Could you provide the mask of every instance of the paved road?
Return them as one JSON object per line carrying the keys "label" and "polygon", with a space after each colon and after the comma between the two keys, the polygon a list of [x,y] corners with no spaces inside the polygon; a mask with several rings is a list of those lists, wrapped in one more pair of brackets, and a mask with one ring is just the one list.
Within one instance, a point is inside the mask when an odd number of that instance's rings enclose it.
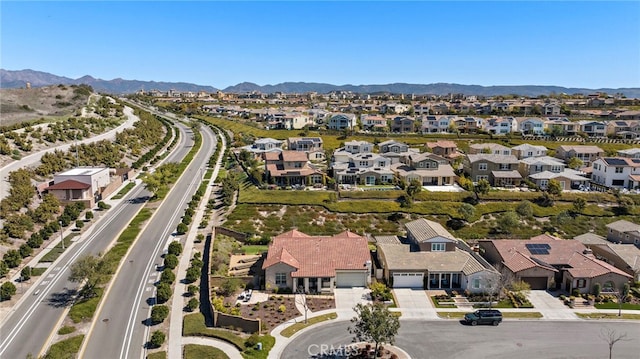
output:
{"label": "paved road", "polygon": [[[50,153],[56,150],[63,151],[68,151],[76,142],[65,144],[39,151],[24,157],[18,161],[10,163],[0,169],[0,180],[2,184],[0,187],[0,200],[7,196],[9,191],[9,186],[7,182],[9,173],[20,168],[29,167],[38,165],[42,156],[46,153]],[[129,107],[125,107],[123,111],[127,119],[126,121],[119,126],[104,133],[90,138],[83,139],[78,141],[79,144],[86,144],[96,142],[103,140],[110,140],[115,138],[117,132],[120,132],[127,128],[132,127],[134,123],[138,120],[138,117],[133,114],[133,110]]]}
{"label": "paved road", "polygon": [[[208,127],[202,126],[203,141],[202,147],[168,196],[158,208],[123,262],[123,266],[114,278],[103,304],[95,316],[92,328],[85,339],[80,356],[84,358],[141,358],[144,354],[144,344],[148,341],[149,329],[145,324],[150,314],[150,307],[154,299],[154,283],[159,280],[160,272],[155,270],[155,264],[162,263],[161,253],[180,220],[188,203],[200,184],[200,178],[205,173],[201,169],[206,167],[209,157],[213,154],[216,142],[214,134]],[[191,130],[187,128],[187,137],[191,137]]]}
{"label": "paved road", "polygon": [[[27,294],[15,307],[0,326],[1,339],[0,346],[0,358],[24,358],[30,353],[36,356],[47,343],[58,322],[71,302],[70,296],[77,287],[77,283],[68,282],[69,271],[67,267],[78,258],[84,255],[104,253],[110,244],[126,226],[145,203],[131,200],[133,199],[151,195],[139,185],[128,193],[120,203],[110,210],[95,224],[95,228],[88,237],[74,244],[40,277],[39,282],[33,286]],[[182,135],[175,151],[166,159],[170,161],[182,159],[189,150],[187,146],[187,136]]]}
{"label": "paved road", "polygon": [[[507,358],[608,358],[608,343],[600,338],[601,328],[612,328],[621,333],[626,333],[631,340],[617,342],[613,349],[614,358],[637,359],[639,355],[640,324],[638,322],[574,321],[504,321],[500,326],[479,326],[475,327],[463,325],[456,321],[429,321],[401,320],[401,328],[396,339],[395,345],[403,349],[414,359],[467,358],[490,358],[494,359]],[[333,346],[348,345],[352,336],[347,332],[348,321],[325,324],[295,337],[285,349],[281,358],[286,359],[304,359],[319,354],[320,348]]]}

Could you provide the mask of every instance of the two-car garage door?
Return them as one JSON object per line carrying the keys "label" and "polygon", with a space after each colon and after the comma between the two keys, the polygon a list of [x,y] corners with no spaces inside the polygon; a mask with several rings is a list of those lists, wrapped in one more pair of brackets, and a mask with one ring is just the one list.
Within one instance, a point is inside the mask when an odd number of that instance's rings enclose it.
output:
{"label": "two-car garage door", "polygon": [[338,288],[367,287],[367,273],[364,271],[356,272],[358,271],[336,271],[336,287]]}
{"label": "two-car garage door", "polygon": [[423,273],[401,272],[394,272],[393,275],[393,288],[423,288]]}
{"label": "two-car garage door", "polygon": [[531,289],[534,290],[543,290],[547,289],[547,282],[548,278],[546,277],[522,277],[521,280],[529,284]]}

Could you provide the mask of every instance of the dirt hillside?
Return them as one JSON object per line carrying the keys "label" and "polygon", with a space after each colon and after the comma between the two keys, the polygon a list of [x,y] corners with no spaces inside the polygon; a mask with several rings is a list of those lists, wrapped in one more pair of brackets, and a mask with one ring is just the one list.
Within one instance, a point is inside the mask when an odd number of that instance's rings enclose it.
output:
{"label": "dirt hillside", "polygon": [[5,126],[20,122],[38,119],[42,117],[59,116],[67,116],[73,114],[86,104],[88,97],[92,90],[88,86],[64,85],[57,85],[37,88],[25,89],[0,89],[0,113],[1,125]]}

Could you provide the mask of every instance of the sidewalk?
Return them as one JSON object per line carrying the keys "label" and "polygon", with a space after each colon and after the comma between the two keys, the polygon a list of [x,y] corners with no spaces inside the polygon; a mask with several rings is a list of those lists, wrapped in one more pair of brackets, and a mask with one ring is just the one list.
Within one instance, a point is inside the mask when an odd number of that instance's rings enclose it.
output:
{"label": "sidewalk", "polygon": [[[195,240],[198,230],[198,225],[202,220],[209,198],[214,187],[214,182],[218,175],[225,146],[224,137],[222,135],[222,146],[218,160],[201,201],[194,215],[191,226],[187,234],[183,250],[176,273],[177,280],[171,302],[171,310],[169,332],[167,341],[168,343],[168,358],[180,358],[182,355],[182,346],[185,342],[196,340],[191,337],[182,337],[184,299],[183,295],[186,285],[184,281],[188,267],[189,267]],[[232,358],[242,358],[239,351],[234,347],[230,345],[224,347],[217,345],[219,341],[208,340],[208,344],[201,344],[217,347],[221,349]]]}

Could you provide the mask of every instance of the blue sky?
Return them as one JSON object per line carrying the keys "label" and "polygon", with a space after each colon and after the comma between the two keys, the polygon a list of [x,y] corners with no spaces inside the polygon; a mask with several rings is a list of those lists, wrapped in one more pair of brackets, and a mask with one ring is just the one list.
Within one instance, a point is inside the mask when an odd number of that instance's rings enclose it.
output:
{"label": "blue sky", "polygon": [[614,2],[463,1],[358,2],[269,2],[170,2],[166,1],[120,2],[14,2],[2,0],[0,4],[1,20],[1,67],[8,70],[34,69],[72,78],[88,75],[108,80],[115,78],[162,81],[188,82],[222,88],[246,81],[263,85],[291,81],[320,82],[336,84],[434,83],[439,82],[485,85],[552,85],[593,88],[610,87],[640,87],[640,1]]}

